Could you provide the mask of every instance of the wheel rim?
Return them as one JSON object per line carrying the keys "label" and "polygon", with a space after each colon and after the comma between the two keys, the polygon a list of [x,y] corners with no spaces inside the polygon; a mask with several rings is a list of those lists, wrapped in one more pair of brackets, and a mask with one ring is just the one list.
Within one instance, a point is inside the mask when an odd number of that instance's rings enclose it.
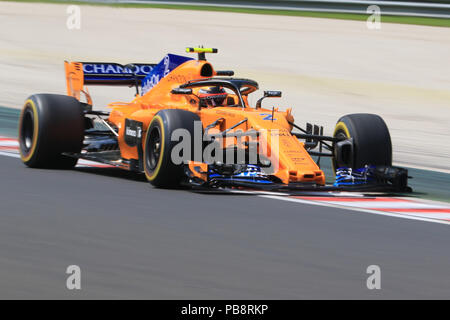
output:
{"label": "wheel rim", "polygon": [[161,154],[161,133],[159,128],[158,127],[154,127],[150,133],[150,135],[148,141],[147,150],[149,150],[148,152],[147,163],[147,167],[152,171],[156,168],[160,158]]}
{"label": "wheel rim", "polygon": [[31,108],[27,108],[24,113],[22,121],[21,132],[20,137],[23,150],[27,153],[31,150],[33,144],[34,134],[34,114]]}

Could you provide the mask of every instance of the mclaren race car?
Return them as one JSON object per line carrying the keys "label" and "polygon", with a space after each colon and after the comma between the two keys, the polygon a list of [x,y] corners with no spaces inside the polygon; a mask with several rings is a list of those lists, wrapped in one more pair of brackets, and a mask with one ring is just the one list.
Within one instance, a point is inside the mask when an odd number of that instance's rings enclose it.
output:
{"label": "mclaren race car", "polygon": [[[307,123],[304,128],[295,123],[291,108],[284,110],[274,107],[262,107],[262,100],[282,96],[280,91],[265,91],[253,107],[249,102],[249,95],[258,90],[258,83],[253,80],[234,77],[233,71],[215,69],[205,58],[206,53],[217,53],[217,48],[187,48],[186,52],[198,54],[198,59],[168,53],[158,64],[135,63],[124,65],[100,62],[64,62],[68,95],[34,94],[27,99],[21,113],[19,127],[20,158],[27,166],[35,168],[74,168],[79,158],[104,163],[127,170],[144,173],[148,181],[156,187],[171,188],[187,185],[196,188],[250,188],[302,190],[345,190],[408,191],[406,169],[392,167],[392,149],[389,131],[382,118],[373,114],[348,114],[338,120],[332,136],[323,135],[323,127]],[[94,110],[92,99],[87,89],[89,85],[126,86],[135,87],[135,97],[129,102],[113,102],[108,105],[110,112]],[[336,174],[334,183],[327,184],[320,162],[323,157],[330,157]]]}

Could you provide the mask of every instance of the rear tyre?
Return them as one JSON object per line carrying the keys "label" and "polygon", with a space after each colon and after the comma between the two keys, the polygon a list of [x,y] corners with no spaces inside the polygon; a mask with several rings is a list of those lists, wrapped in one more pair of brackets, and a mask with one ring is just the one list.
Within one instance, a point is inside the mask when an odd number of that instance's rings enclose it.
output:
{"label": "rear tyre", "polygon": [[79,101],[75,98],[63,95],[49,94],[37,94],[29,97],[26,101],[21,113],[19,121],[19,148],[21,158],[25,165],[34,168],[71,168],[75,166],[77,162],[76,158],[68,157],[61,154],[64,152],[71,152],[78,153],[81,151],[84,134],[84,119],[83,108]]}
{"label": "rear tyre", "polygon": [[[171,109],[166,109],[158,112],[153,118],[149,125],[146,135],[144,147],[144,169],[147,179],[153,186],[161,188],[177,188],[184,177],[183,163],[174,163],[172,157],[172,151],[177,144],[182,142],[171,141],[173,131],[180,129],[185,129],[190,135],[190,140],[188,144],[190,148],[190,152],[185,154],[181,154],[182,161],[193,160],[194,144],[194,138],[203,139],[200,131],[200,137],[195,135],[194,125],[196,121],[200,121],[199,115],[185,110]],[[199,143],[202,143],[200,139]]]}
{"label": "rear tyre", "polygon": [[366,165],[379,165],[392,166],[392,146],[389,131],[383,119],[379,115],[362,113],[360,114],[351,114],[343,116],[338,121],[335,128],[333,136],[338,137],[353,138],[353,148],[348,145],[338,148],[339,143],[335,143],[334,148],[333,167],[334,170],[341,167],[347,167],[355,169],[364,167]]}

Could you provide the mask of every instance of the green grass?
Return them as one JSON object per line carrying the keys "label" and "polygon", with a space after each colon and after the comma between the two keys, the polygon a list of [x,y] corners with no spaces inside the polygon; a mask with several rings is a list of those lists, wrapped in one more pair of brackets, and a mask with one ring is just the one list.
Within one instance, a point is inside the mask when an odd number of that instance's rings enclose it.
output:
{"label": "green grass", "polygon": [[[69,4],[104,6],[108,6],[130,8],[158,8],[165,9],[188,10],[208,11],[227,12],[254,14],[281,15],[286,16],[296,16],[335,19],[355,20],[366,21],[369,15],[361,14],[337,13],[283,10],[261,9],[237,8],[210,6],[180,5],[174,5],[152,4],[147,3],[139,4],[117,4],[95,3],[89,3],[78,1],[39,0],[11,0],[9,1],[22,2],[41,2],[46,3]],[[450,19],[438,18],[418,17],[396,16],[385,16],[381,15],[381,22],[420,25],[444,27],[450,27]]]}
{"label": "green grass", "polygon": [[9,108],[0,106],[0,136],[15,137],[18,135],[18,124],[20,112],[20,110],[18,109]]}

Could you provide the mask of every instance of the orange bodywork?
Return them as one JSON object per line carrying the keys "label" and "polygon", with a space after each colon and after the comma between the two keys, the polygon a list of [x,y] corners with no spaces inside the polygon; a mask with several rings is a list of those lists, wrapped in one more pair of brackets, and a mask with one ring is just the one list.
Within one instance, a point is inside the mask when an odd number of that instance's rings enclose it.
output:
{"label": "orange bodywork", "polygon": [[[245,131],[252,129],[266,132],[268,151],[277,157],[278,163],[277,171],[272,174],[279,178],[283,183],[311,181],[321,185],[325,185],[325,175],[306,150],[303,143],[290,133],[292,128],[288,121],[293,122],[293,118],[290,108],[283,112],[277,109],[251,108],[248,104],[246,96],[243,96],[246,107],[199,107],[198,102],[189,95],[173,94],[171,90],[191,80],[212,78],[201,76],[202,67],[210,62],[203,60],[190,60],[180,65],[163,78],[150,90],[142,95],[138,95],[130,102],[110,103],[107,107],[112,108],[108,121],[118,128],[118,141],[122,159],[138,159],[138,148],[129,146],[124,140],[125,120],[128,119],[143,122],[143,137],[155,113],[162,109],[183,109],[198,114],[203,124],[203,128],[220,118],[224,119],[213,129],[222,131],[247,118],[247,121],[233,129]],[[67,94],[80,100],[80,94],[84,93],[88,103],[92,102],[88,92],[84,87],[82,65],[78,62],[65,62],[67,85]],[[227,139],[225,143],[230,144],[235,143],[233,139]],[[191,163],[192,167],[202,165],[197,163]],[[213,76],[217,74],[211,66]]]}

